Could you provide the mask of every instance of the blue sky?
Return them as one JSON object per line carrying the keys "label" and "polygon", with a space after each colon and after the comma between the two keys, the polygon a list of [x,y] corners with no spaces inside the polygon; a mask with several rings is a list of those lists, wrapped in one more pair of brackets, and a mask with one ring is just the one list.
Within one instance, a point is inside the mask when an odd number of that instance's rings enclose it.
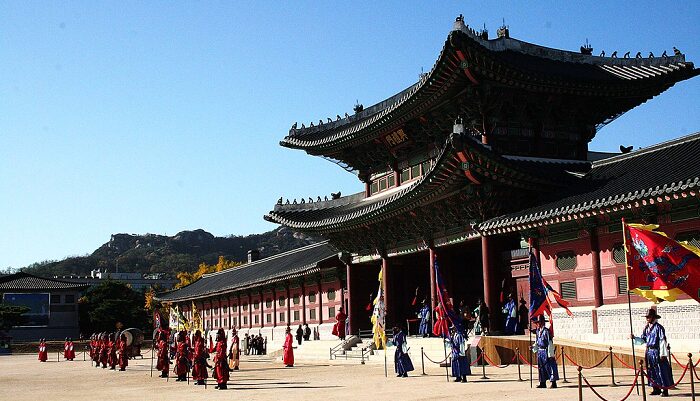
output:
{"label": "blue sky", "polygon": [[[21,267],[37,261],[90,253],[115,233],[152,233],[172,235],[182,230],[202,228],[216,235],[260,233],[276,227],[261,218],[280,196],[295,198],[323,195],[340,190],[346,195],[363,189],[356,177],[329,162],[277,145],[294,121],[307,123],[351,111],[356,98],[367,107],[415,83],[421,70],[430,71],[456,16],[463,13],[468,24],[479,27],[485,23],[493,35],[504,17],[514,38],[552,47],[576,51],[587,37],[598,53],[601,49],[660,54],[676,45],[691,61],[700,62],[700,2],[637,1],[633,2],[434,2],[418,1],[376,2],[229,2],[3,1],[0,10],[0,267]],[[616,151],[619,145],[646,146],[700,130],[700,78],[682,83],[604,127],[590,146],[591,150]]]}

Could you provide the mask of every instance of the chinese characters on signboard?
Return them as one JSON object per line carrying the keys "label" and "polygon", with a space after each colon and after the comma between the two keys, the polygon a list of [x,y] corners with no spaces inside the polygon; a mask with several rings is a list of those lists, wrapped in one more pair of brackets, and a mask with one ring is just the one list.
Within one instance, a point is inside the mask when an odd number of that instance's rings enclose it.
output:
{"label": "chinese characters on signboard", "polygon": [[393,148],[403,144],[409,140],[403,129],[398,129],[384,136],[384,140],[389,147]]}

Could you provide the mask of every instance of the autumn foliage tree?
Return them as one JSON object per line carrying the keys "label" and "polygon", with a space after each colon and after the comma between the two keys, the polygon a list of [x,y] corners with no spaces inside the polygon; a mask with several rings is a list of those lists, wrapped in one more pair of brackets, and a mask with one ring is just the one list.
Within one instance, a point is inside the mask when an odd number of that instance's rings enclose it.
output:
{"label": "autumn foliage tree", "polygon": [[179,289],[195,282],[205,274],[209,273],[218,272],[231,268],[239,266],[243,263],[240,262],[227,260],[224,256],[219,256],[217,264],[212,265],[208,265],[205,263],[200,263],[197,270],[193,272],[181,272],[177,273],[176,277],[179,281],[175,287]]}

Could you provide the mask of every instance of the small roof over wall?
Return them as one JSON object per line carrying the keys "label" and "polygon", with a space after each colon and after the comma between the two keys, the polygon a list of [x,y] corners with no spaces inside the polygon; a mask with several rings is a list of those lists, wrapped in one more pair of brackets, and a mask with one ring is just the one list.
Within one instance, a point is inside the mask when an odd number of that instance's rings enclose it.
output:
{"label": "small roof over wall", "polygon": [[320,271],[319,263],[337,257],[339,252],[326,241],[320,243],[314,244],[276,255],[219,272],[207,274],[192,284],[176,290],[158,294],[157,299],[164,302],[192,300],[203,297],[219,295],[234,291],[267,284]]}
{"label": "small roof over wall", "polygon": [[13,291],[29,291],[52,290],[82,290],[89,286],[85,283],[80,283],[70,282],[36,276],[25,272],[19,272],[17,273],[1,277],[0,278],[0,292]]}

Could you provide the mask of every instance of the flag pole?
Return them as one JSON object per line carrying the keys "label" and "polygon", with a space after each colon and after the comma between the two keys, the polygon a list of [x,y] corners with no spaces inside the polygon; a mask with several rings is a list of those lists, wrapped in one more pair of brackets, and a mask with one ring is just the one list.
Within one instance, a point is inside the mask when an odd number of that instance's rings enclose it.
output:
{"label": "flag pole", "polygon": [[383,343],[384,353],[384,363],[385,373],[385,377],[388,377],[387,358],[387,347],[386,340],[383,340],[382,345]]}
{"label": "flag pole", "polygon": [[[627,257],[628,250],[626,241],[627,235],[627,226],[623,217],[621,220],[622,225],[623,239],[623,246],[625,254],[625,267],[627,286],[627,296],[628,304],[629,320],[631,337],[633,337],[633,329],[631,309],[631,300],[629,284],[629,273],[628,275],[629,267]],[[632,351],[633,361],[636,361],[634,338],[631,338]],[[638,396],[639,394],[639,385],[637,382],[636,389]]]}
{"label": "flag pole", "polygon": [[[528,359],[530,379],[530,387],[533,388],[533,377],[532,354],[532,349],[528,354]],[[530,348],[532,344],[532,337],[531,322],[530,324],[531,319],[528,313],[528,321],[529,343]],[[528,259],[532,252],[532,239],[530,236],[528,239]],[[532,299],[530,299],[530,303],[532,303]],[[529,293],[532,294],[532,292]]]}

